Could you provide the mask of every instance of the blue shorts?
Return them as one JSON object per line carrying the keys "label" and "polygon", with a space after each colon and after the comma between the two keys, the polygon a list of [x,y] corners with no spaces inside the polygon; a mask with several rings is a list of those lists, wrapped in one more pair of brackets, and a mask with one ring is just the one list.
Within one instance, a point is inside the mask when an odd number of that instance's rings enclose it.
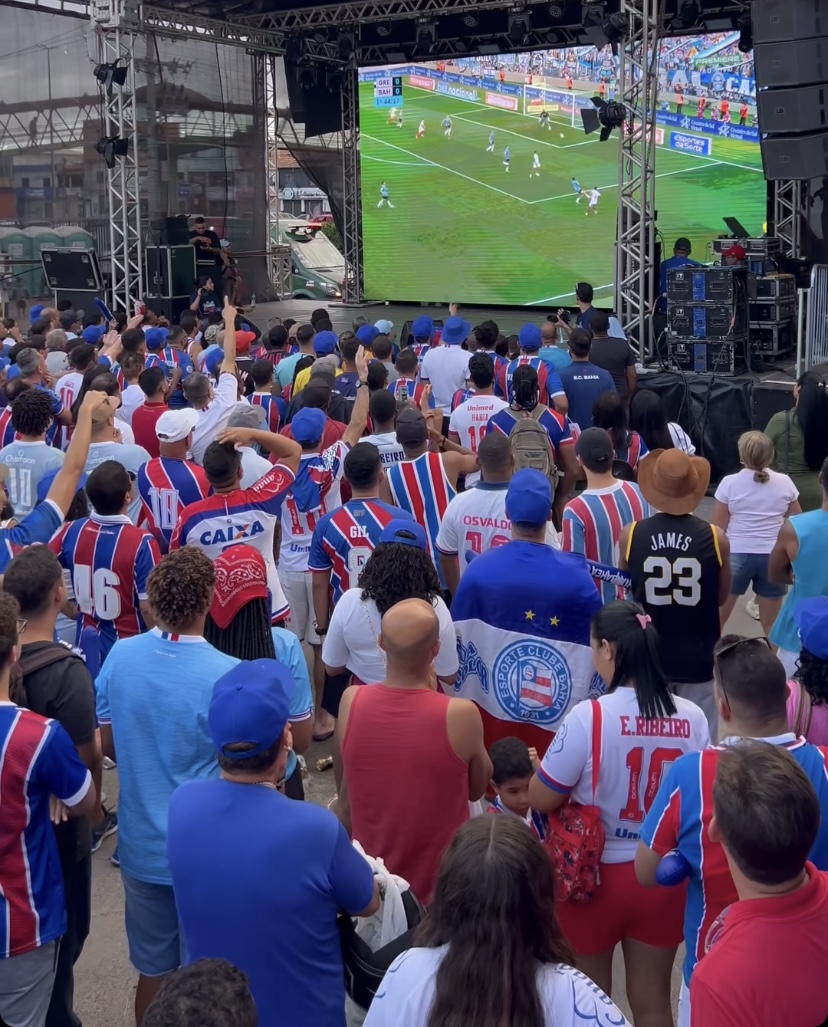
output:
{"label": "blue shorts", "polygon": [[125,925],[128,942],[130,961],[139,973],[148,977],[159,977],[175,971],[183,964],[183,941],[172,886],[150,883],[139,880],[122,871],[121,875],[125,894]]}
{"label": "blue shorts", "polygon": [[732,576],[731,595],[744,595],[751,583],[756,596],[768,599],[776,599],[784,597],[787,591],[787,586],[774,583],[770,581],[768,570],[769,566],[769,554],[747,554],[731,553]]}

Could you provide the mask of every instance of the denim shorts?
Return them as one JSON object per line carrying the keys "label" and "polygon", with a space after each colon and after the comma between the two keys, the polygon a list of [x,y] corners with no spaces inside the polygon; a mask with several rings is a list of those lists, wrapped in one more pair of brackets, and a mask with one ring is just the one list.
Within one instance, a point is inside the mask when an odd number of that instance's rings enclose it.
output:
{"label": "denim shorts", "polygon": [[130,961],[139,974],[149,977],[163,976],[179,968],[183,961],[183,941],[172,886],[141,881],[122,871],[121,875],[125,894],[125,925],[128,942]]}
{"label": "denim shorts", "polygon": [[769,554],[749,554],[731,553],[732,576],[731,595],[744,595],[751,583],[756,596],[768,599],[776,599],[784,597],[787,591],[787,586],[774,583],[770,581],[768,572],[769,564]]}

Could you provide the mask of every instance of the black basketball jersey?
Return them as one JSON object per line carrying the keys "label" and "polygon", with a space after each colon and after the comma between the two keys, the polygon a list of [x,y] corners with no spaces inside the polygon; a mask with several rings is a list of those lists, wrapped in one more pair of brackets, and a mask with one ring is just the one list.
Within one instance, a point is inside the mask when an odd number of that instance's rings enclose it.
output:
{"label": "black basketball jersey", "polygon": [[664,670],[669,680],[678,683],[695,683],[709,681],[713,676],[713,648],[720,635],[719,602],[721,557],[714,527],[695,515],[677,516],[657,513],[632,525],[626,556],[632,583],[633,598],[644,606],[659,634],[659,648]]}

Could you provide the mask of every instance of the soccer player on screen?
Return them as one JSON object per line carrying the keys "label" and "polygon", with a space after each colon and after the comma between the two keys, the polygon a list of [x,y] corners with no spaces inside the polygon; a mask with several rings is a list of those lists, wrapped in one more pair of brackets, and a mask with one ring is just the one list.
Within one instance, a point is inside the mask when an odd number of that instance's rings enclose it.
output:
{"label": "soccer player on screen", "polygon": [[442,121],[442,126],[444,130],[444,136],[447,138],[451,138],[452,123],[450,118],[448,116]]}
{"label": "soccer player on screen", "polygon": [[398,113],[397,126],[398,128],[402,128],[403,124],[403,119],[404,113],[402,109]]}
{"label": "soccer player on screen", "polygon": [[486,152],[493,153],[495,149],[495,136],[494,131],[490,131],[488,139],[488,144]]}
{"label": "soccer player on screen", "polygon": [[539,126],[542,128],[546,128],[551,131],[551,127],[549,119],[549,114],[546,109],[542,109],[540,113],[539,120]]}
{"label": "soccer player on screen", "polygon": [[573,177],[571,181],[572,188],[576,196],[576,204],[579,204],[582,196],[583,192],[582,188],[578,180]]}
{"label": "soccer player on screen", "polygon": [[425,133],[425,121],[421,119],[416,135],[416,139],[423,138]]}
{"label": "soccer player on screen", "polygon": [[587,211],[585,212],[585,216],[589,216],[590,211],[597,214],[598,205],[601,194],[597,188],[593,188],[590,192],[589,197],[589,203]]}
{"label": "soccer player on screen", "polygon": [[383,181],[380,188],[381,198],[377,206],[379,208],[385,205],[393,210],[394,206],[389,199],[389,190],[386,182]]}
{"label": "soccer player on screen", "polygon": [[396,124],[398,120],[398,110],[395,106],[389,109],[389,116],[386,124]]}
{"label": "soccer player on screen", "polygon": [[539,156],[536,151],[533,155],[532,171],[531,169],[530,173],[530,177],[536,176],[539,177],[540,173],[541,166]]}
{"label": "soccer player on screen", "polygon": [[698,118],[704,118],[705,114],[705,110],[707,105],[707,98],[703,95],[698,97],[696,116]]}
{"label": "soccer player on screen", "polygon": [[510,163],[511,157],[510,152],[510,148],[507,146],[504,151],[503,158],[503,163],[506,171],[508,174]]}

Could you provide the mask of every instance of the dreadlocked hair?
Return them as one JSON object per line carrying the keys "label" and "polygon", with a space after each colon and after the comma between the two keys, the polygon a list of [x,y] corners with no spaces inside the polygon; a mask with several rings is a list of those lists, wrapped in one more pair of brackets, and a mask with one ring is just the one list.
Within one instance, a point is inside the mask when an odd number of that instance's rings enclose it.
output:
{"label": "dreadlocked hair", "polygon": [[362,590],[362,601],[373,599],[381,616],[400,601],[411,598],[419,598],[433,605],[436,599],[442,595],[439,579],[433,561],[426,551],[409,545],[389,542],[380,544],[373,550],[360,575],[358,583]]}
{"label": "dreadlocked hair", "polygon": [[210,614],[205,619],[205,640],[223,653],[241,660],[276,659],[275,647],[272,634],[271,611],[268,600],[261,598],[251,600],[241,608],[227,627],[223,629],[218,627]]}

